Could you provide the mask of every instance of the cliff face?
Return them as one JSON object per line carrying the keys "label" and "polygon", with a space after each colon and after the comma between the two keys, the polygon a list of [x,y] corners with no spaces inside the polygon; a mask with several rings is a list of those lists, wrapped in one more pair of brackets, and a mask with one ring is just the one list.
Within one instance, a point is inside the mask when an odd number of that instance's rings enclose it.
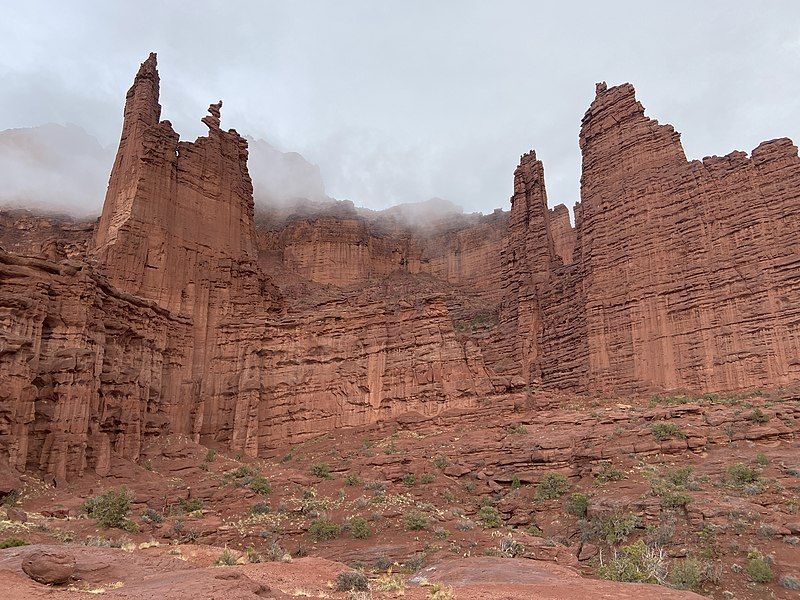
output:
{"label": "cliff face", "polygon": [[[0,451],[17,469],[34,468],[62,478],[90,469],[105,475],[112,455],[135,460],[147,436],[178,433],[254,456],[269,446],[321,433],[333,426],[367,423],[412,410],[430,414],[449,408],[470,406],[494,389],[491,375],[483,364],[477,343],[456,335],[453,315],[471,310],[432,280],[383,282],[375,278],[395,272],[397,240],[374,238],[370,255],[347,253],[366,234],[356,231],[327,246],[314,234],[291,228],[261,235],[280,251],[286,300],[259,266],[270,253],[270,243],[259,258],[245,140],[234,131],[220,130],[220,104],[212,104],[204,121],[210,133],[192,143],[181,142],[168,121],[160,121],[159,81],[154,54],[142,65],[127,96],[122,136],[99,225],[83,225],[58,252],[45,252],[49,239],[44,219],[26,226],[25,215],[4,214],[3,244],[21,252],[48,256],[50,261],[3,253],[0,316],[2,331],[0,403],[2,420]],[[435,269],[458,277],[469,269],[443,253]],[[322,285],[331,282],[360,285],[355,291]],[[424,243],[412,252],[424,254]]]}
{"label": "cliff face", "polygon": [[784,384],[800,377],[800,256],[796,242],[800,212],[800,160],[790,140],[766,141],[748,157],[742,153],[688,162],[673,129],[647,118],[630,85],[599,89],[581,125],[582,191],[572,228],[566,206],[548,209],[544,168],[533,152],[523,155],[515,173],[511,212],[483,216],[447,214],[430,223],[417,224],[404,212],[369,213],[328,201],[325,209],[263,214],[255,226],[246,141],[235,132],[220,129],[220,102],[209,107],[208,135],[185,143],[160,116],[158,75],[153,54],[142,65],[127,96],[122,136],[100,222],[69,222],[17,212],[0,214],[0,454],[18,469],[38,469],[62,478],[89,469],[104,474],[114,456],[136,460],[147,437],[174,432],[252,456],[289,441],[306,439],[338,427],[371,423],[412,411],[428,415],[509,396],[524,400],[533,388],[620,392],[683,388],[706,391]]}
{"label": "cliff face", "polygon": [[581,268],[584,273],[590,386],[599,389],[637,388],[643,386],[705,390],[737,389],[790,382],[800,376],[800,248],[796,242],[800,224],[800,160],[795,146],[787,139],[764,142],[747,157],[742,151],[688,163],[675,130],[646,117],[629,84],[608,89],[599,84],[597,96],[583,119],[580,138],[584,159],[581,198]]}

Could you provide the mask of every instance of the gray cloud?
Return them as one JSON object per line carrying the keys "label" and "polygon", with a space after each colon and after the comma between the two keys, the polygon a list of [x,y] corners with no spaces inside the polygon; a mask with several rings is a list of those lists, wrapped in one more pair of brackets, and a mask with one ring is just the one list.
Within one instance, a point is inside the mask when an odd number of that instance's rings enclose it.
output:
{"label": "gray cloud", "polygon": [[215,2],[190,1],[118,3],[101,1],[48,2],[30,1],[5,7],[0,29],[0,129],[50,123],[76,123],[105,146],[117,144],[124,94],[140,61],[153,49],[159,53],[164,113],[186,140],[205,133],[200,120],[209,102],[224,98],[223,124],[252,137],[265,139],[282,150],[295,150],[320,168],[327,194],[373,208],[439,196],[463,205],[467,211],[507,207],[518,155],[533,147],[545,164],[549,200],[571,204],[578,198],[580,169],[577,133],[597,81],[633,82],[649,115],[677,127],[689,158],[752,149],[762,140],[782,136],[800,140],[800,4],[795,1],[752,2],[746,1],[603,2],[590,6],[584,2],[471,1]]}

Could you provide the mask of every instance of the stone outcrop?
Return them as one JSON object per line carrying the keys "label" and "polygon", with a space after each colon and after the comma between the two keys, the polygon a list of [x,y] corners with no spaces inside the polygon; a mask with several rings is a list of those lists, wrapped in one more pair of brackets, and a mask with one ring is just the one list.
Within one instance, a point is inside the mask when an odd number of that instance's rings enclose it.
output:
{"label": "stone outcrop", "polygon": [[796,242],[800,209],[800,160],[790,140],[767,141],[752,152],[687,162],[676,131],[647,118],[630,85],[599,89],[582,123],[580,143],[584,156],[581,201],[574,206],[575,228],[564,205],[548,208],[544,168],[533,152],[523,155],[515,172],[511,211],[482,216],[456,214],[445,205],[435,219],[415,223],[411,207],[376,214],[336,202],[266,211],[255,220],[246,141],[236,131],[220,129],[222,102],[212,104],[204,121],[210,132],[193,142],[184,142],[161,115],[155,54],[143,63],[127,96],[122,134],[100,222],[73,222],[21,213],[0,212],[0,466],[43,471],[61,479],[89,470],[105,475],[115,457],[136,461],[149,437],[174,433],[251,456],[343,426],[363,425],[412,413],[428,415],[471,408],[512,393],[528,398],[535,388],[627,393],[680,388],[707,392],[784,384],[800,377],[800,256]]}
{"label": "stone outcrop", "polygon": [[675,129],[646,117],[629,84],[608,88],[600,83],[597,96],[583,119],[580,138],[583,155],[581,218],[579,229],[588,344],[588,380],[590,387],[605,390],[647,387],[705,390],[736,389],[788,383],[800,377],[800,220],[800,161],[796,147],[787,138],[761,143],[748,158],[743,152],[687,162]]}
{"label": "stone outcrop", "polygon": [[[392,241],[378,242],[360,267],[346,251],[357,235],[340,240],[340,269],[316,266],[301,232],[288,229],[274,237],[289,276],[282,281],[294,297],[288,302],[261,268],[253,216],[252,184],[247,172],[247,143],[234,131],[220,130],[220,103],[212,104],[204,120],[210,134],[193,142],[181,142],[168,121],[160,121],[159,84],[155,54],[143,63],[127,96],[123,129],[102,215],[95,230],[89,226],[71,253],[46,254],[51,261],[2,253],[0,316],[2,332],[0,403],[3,456],[14,468],[39,470],[61,479],[90,470],[106,475],[113,456],[136,461],[147,437],[176,433],[253,456],[289,438],[302,439],[334,426],[369,423],[413,409],[429,415],[448,408],[470,406],[495,388],[476,343],[457,334],[451,311],[464,312],[461,303],[428,281],[375,284],[374,277],[394,273],[390,263],[378,268],[381,254],[398,261]],[[435,256],[433,269],[457,278],[468,272],[473,280],[478,276],[479,261],[448,260],[447,253]],[[327,282],[368,284],[366,288],[344,292],[324,290]],[[36,252],[39,233],[17,242],[14,249]],[[310,294],[297,290],[304,280],[295,272],[308,276]],[[310,244],[333,250],[313,236]],[[419,246],[417,264],[426,251]],[[271,245],[265,244],[267,264]]]}

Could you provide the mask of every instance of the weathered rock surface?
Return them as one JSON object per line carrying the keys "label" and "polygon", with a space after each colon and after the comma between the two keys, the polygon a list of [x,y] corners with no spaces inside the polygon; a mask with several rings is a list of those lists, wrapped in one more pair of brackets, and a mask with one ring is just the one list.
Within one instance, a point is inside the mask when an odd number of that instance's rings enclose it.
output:
{"label": "weathered rock surface", "polygon": [[647,118],[629,83],[608,89],[602,84],[581,125],[583,163],[580,238],[589,355],[588,383],[591,388],[614,389],[646,386],[716,390],[780,384],[796,380],[800,374],[800,248],[796,242],[800,228],[800,162],[797,149],[788,138],[761,143],[749,158],[742,152],[688,162],[674,128]]}
{"label": "weathered rock surface", "polygon": [[220,129],[221,102],[209,106],[208,135],[185,143],[161,116],[155,54],[143,63],[127,95],[122,135],[100,222],[74,222],[16,212],[0,212],[0,457],[16,470],[35,469],[62,479],[89,470],[105,475],[113,458],[137,459],[148,438],[173,432],[254,457],[289,440],[302,440],[342,426],[361,425],[411,414],[429,416],[543,388],[626,393],[679,388],[706,391],[786,384],[800,377],[800,250],[795,242],[800,224],[800,160],[790,140],[767,141],[751,153],[688,162],[673,129],[646,118],[629,84],[608,89],[602,84],[582,123],[582,195],[572,228],[566,206],[548,209],[544,168],[533,152],[524,155],[515,173],[511,212],[480,216],[454,214],[445,206],[430,223],[416,224],[405,209],[372,214],[332,200],[310,208],[267,211],[255,220],[246,141],[233,130]]}
{"label": "weathered rock surface", "polygon": [[29,552],[22,562],[22,570],[32,579],[43,584],[62,584],[68,582],[75,572],[76,562],[74,557],[70,552],[53,549],[45,549],[40,551]]}

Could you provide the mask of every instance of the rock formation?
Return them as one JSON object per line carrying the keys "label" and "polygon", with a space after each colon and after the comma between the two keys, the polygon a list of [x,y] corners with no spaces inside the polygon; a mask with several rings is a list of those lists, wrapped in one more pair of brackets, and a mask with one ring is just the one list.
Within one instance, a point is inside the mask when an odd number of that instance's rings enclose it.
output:
{"label": "rock formation", "polygon": [[800,376],[800,248],[796,243],[800,227],[800,161],[797,149],[787,138],[761,143],[749,158],[742,152],[688,162],[674,128],[647,118],[629,83],[608,89],[600,83],[597,96],[583,119],[580,138],[583,155],[580,238],[588,345],[588,380],[590,387],[604,390],[645,387],[705,390],[736,389],[789,383]]}
{"label": "rock formation", "polygon": [[113,456],[136,461],[147,438],[172,432],[250,456],[342,426],[369,424],[410,412],[431,415],[509,396],[525,399],[533,388],[626,393],[681,388],[703,392],[785,384],[800,376],[800,252],[795,242],[800,224],[800,160],[790,140],[767,141],[751,153],[687,162],[674,129],[647,118],[630,85],[601,86],[583,121],[580,140],[584,158],[581,200],[574,208],[575,228],[564,205],[548,208],[543,165],[533,152],[523,155],[515,173],[511,212],[480,216],[447,214],[421,228],[402,210],[373,215],[333,201],[323,208],[271,211],[255,219],[246,140],[220,128],[222,102],[209,106],[208,135],[183,143],[161,113],[155,54],[143,63],[127,96],[122,134],[99,224],[73,223],[21,213],[0,213],[0,435],[0,455],[18,470],[35,469],[63,478],[89,470],[107,474]]}

